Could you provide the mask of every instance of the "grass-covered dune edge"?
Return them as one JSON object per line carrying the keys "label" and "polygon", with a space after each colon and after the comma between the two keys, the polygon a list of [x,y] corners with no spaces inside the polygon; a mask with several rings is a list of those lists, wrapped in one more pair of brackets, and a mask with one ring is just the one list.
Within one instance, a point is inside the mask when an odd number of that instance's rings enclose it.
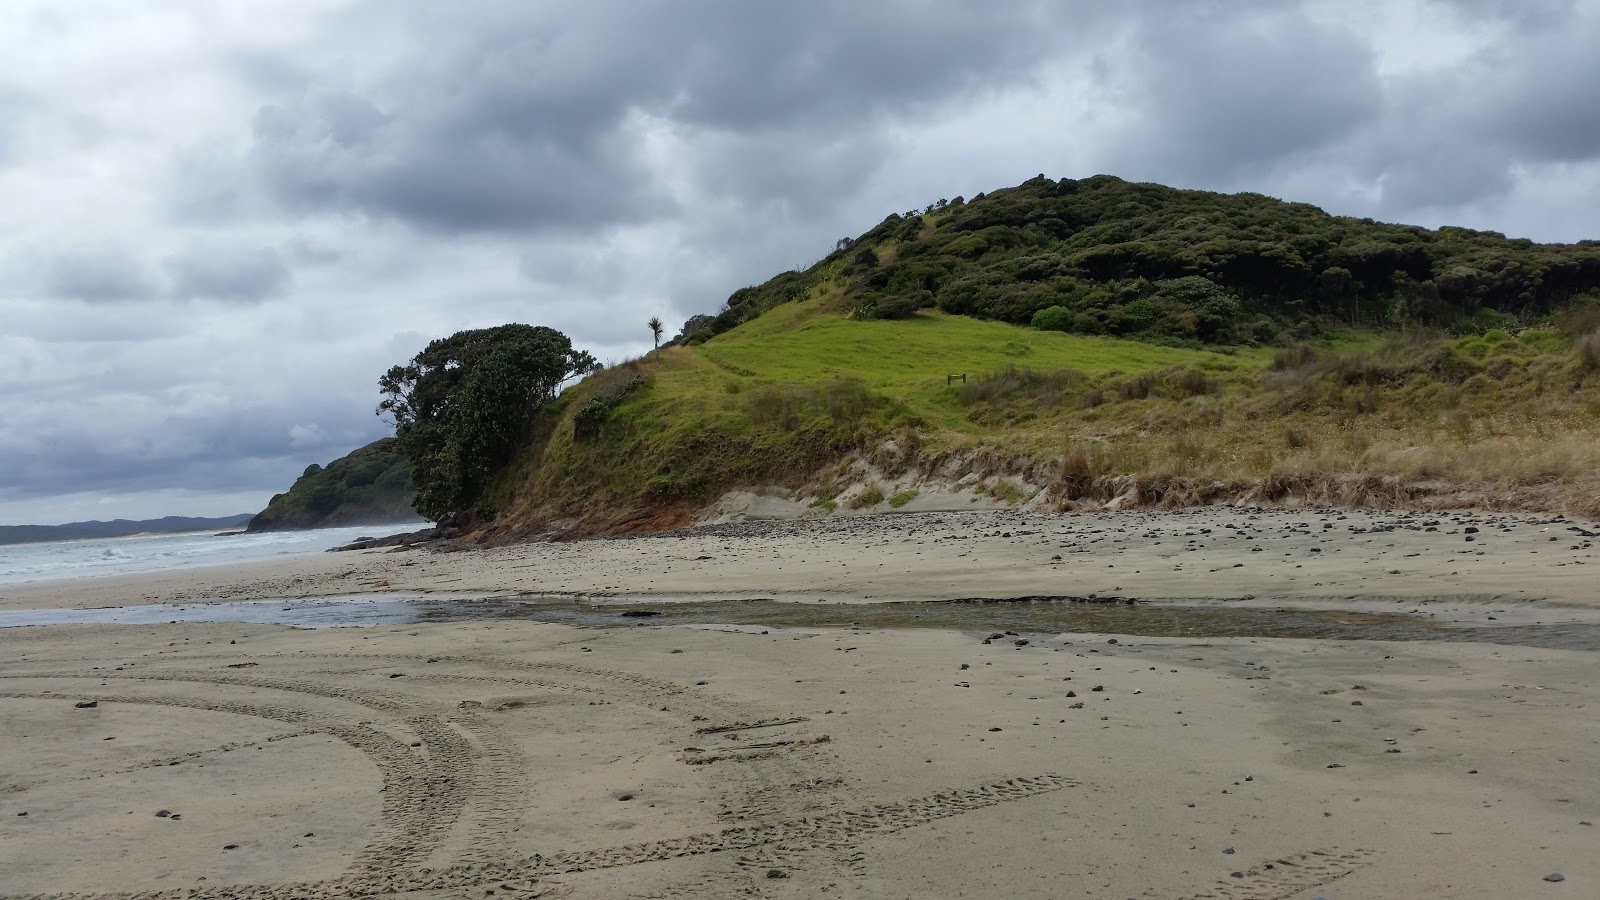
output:
{"label": "grass-covered dune edge", "polygon": [[479,537],[492,541],[671,528],[705,515],[730,491],[754,492],[791,513],[819,515],[926,508],[930,502],[1065,509],[1221,503],[1513,509],[1600,516],[1600,331],[1582,310],[1529,327],[1460,335],[1431,330],[1335,331],[1293,346],[1207,349],[1040,330],[927,310],[896,320],[860,319],[820,295],[785,304],[694,346],[679,346],[591,375],[541,411],[520,449],[485,497]]}

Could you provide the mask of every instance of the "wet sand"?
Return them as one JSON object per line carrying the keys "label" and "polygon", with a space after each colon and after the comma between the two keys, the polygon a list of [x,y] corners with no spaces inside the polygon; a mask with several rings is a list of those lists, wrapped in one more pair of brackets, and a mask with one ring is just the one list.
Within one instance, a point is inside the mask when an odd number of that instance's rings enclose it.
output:
{"label": "wet sand", "polygon": [[1160,638],[1013,630],[850,627],[847,604],[892,599],[1104,594],[1302,608],[1372,608],[1476,624],[1584,621],[1600,611],[1591,524],[1514,517],[1227,511],[1068,517],[963,514],[725,525],[690,534],[446,554],[373,552],[295,557],[269,564],[4,589],[4,609],[401,591],[616,594],[659,602],[679,595],[766,596],[842,607],[839,625],[639,625],[605,628],[499,621],[309,630],[254,624],[67,625],[0,629],[0,897],[136,892],[175,897],[543,897],[1580,897],[1600,893],[1600,747],[1600,654],[1512,645],[1249,638]]}

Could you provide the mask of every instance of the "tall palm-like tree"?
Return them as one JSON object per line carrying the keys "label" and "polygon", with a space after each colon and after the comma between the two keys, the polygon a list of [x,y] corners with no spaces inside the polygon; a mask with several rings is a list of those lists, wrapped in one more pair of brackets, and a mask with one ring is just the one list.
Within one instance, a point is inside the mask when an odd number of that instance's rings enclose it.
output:
{"label": "tall palm-like tree", "polygon": [[659,361],[659,347],[664,328],[662,321],[656,316],[652,316],[647,324],[652,332],[655,347],[654,351],[656,357]]}

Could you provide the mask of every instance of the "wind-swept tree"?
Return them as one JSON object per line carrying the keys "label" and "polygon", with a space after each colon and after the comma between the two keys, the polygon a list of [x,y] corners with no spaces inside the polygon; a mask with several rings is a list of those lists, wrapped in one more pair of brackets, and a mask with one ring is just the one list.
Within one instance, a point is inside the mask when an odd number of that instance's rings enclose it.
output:
{"label": "wind-swept tree", "polygon": [[494,474],[510,457],[533,416],[556,395],[563,381],[598,368],[592,355],[574,349],[566,335],[549,327],[510,324],[492,328],[468,330],[434,341],[404,366],[394,366],[378,381],[383,398],[376,412],[393,417],[399,450],[411,460],[416,491],[414,505],[419,513],[437,522],[461,513],[473,513]]}
{"label": "wind-swept tree", "polygon": [[659,348],[660,342],[664,329],[664,325],[658,316],[652,316],[647,324],[653,334],[654,350],[656,358],[659,359]]}

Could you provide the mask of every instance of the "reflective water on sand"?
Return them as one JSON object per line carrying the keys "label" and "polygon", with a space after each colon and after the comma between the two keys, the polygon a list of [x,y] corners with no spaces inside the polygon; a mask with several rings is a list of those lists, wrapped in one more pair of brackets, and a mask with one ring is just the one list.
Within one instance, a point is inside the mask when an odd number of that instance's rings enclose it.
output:
{"label": "reflective water on sand", "polygon": [[393,625],[478,621],[518,620],[604,628],[710,625],[817,628],[944,628],[975,632],[1017,632],[1024,635],[1082,633],[1201,638],[1306,638],[1336,640],[1461,641],[1580,650],[1600,650],[1600,624],[1455,626],[1412,615],[1309,609],[1083,601],[1063,598],[920,601],[865,604],[801,603],[755,598],[668,602],[640,602],[626,599],[575,597],[493,597],[429,594],[375,594],[303,599],[134,606],[101,609],[0,611],[0,627],[74,623],[160,624],[180,622],[239,622],[311,627]]}

